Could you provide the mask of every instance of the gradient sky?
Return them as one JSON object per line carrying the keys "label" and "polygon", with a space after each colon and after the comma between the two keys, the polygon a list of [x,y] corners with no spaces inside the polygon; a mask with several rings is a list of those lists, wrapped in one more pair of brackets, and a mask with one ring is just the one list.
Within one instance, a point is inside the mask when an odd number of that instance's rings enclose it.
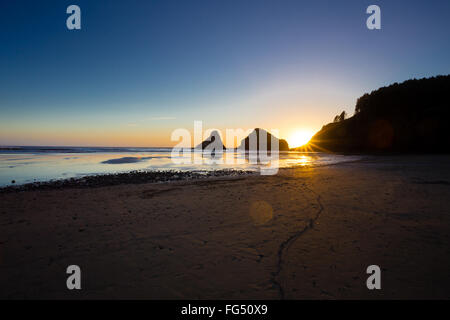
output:
{"label": "gradient sky", "polygon": [[[205,128],[230,129],[262,127],[269,130],[278,129],[282,138],[287,138],[297,130],[318,130],[344,109],[352,115],[357,97],[381,86],[410,79],[450,73],[450,1],[367,1],[233,0],[83,1],[79,0],[31,1],[14,0],[0,2],[0,145],[141,146],[171,146],[170,133],[177,128],[192,130],[194,120],[202,120]],[[66,27],[66,8],[72,4],[80,5],[82,15],[82,30],[69,32]],[[382,30],[366,29],[366,7],[374,3],[381,7]]]}

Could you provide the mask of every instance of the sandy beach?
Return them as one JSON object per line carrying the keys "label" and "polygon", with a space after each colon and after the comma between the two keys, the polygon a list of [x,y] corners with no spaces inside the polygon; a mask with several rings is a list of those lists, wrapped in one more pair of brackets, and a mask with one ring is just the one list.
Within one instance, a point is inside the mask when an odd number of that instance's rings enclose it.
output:
{"label": "sandy beach", "polygon": [[[329,166],[283,169],[275,176],[251,175],[158,183],[122,184],[111,186],[77,188],[69,187],[0,193],[0,298],[5,299],[119,299],[411,299],[450,298],[450,169],[450,156],[393,156]],[[73,264],[80,266],[82,273],[82,289],[69,291],[66,287],[66,267]],[[366,286],[366,267],[375,264],[382,269],[382,290],[368,290]]]}

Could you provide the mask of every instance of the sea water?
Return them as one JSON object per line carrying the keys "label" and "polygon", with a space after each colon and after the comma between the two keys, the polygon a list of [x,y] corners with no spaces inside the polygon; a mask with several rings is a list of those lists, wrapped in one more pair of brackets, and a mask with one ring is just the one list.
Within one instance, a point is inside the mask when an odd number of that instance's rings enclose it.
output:
{"label": "sea water", "polygon": [[[231,152],[215,157],[214,162],[196,153],[186,156],[172,156],[172,148],[110,148],[78,147],[0,147],[0,187],[14,184],[21,184],[39,181],[47,181],[59,179],[74,178],[91,175],[127,172],[137,170],[166,170],[189,171],[208,171],[224,169],[232,169],[258,171],[265,163],[255,163],[241,153]],[[282,168],[298,166],[319,166],[357,160],[361,157],[309,152],[280,152],[278,166]]]}

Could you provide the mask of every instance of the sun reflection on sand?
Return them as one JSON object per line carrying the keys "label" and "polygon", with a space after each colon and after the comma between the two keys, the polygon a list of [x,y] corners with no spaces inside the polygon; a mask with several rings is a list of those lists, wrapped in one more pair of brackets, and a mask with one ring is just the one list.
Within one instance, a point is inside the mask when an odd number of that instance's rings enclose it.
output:
{"label": "sun reflection on sand", "polygon": [[289,166],[305,166],[313,164],[313,161],[314,163],[316,157],[311,156],[307,155],[300,155],[294,158],[286,159],[284,162]]}
{"label": "sun reflection on sand", "polygon": [[297,159],[297,162],[298,164],[303,166],[309,164],[311,162],[312,158],[308,156],[302,155],[301,157]]}

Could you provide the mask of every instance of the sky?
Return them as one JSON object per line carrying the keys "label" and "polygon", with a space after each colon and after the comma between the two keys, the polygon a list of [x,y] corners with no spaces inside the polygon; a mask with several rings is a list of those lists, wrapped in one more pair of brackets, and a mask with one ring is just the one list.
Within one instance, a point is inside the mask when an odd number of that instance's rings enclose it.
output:
{"label": "sky", "polygon": [[[81,0],[15,1],[0,1],[0,145],[139,146],[174,146],[170,133],[179,128],[193,131],[194,121],[203,121],[203,128],[228,129],[248,129],[259,127],[278,130],[280,137],[288,139],[299,131],[315,132],[344,110],[352,116],[357,98],[365,93],[395,82],[450,73],[450,1],[379,1],[221,0],[85,1]],[[381,30],[369,30],[366,26],[366,7],[376,3],[381,9]],[[73,3],[81,8],[81,30],[68,30],[66,26],[66,8]]]}

